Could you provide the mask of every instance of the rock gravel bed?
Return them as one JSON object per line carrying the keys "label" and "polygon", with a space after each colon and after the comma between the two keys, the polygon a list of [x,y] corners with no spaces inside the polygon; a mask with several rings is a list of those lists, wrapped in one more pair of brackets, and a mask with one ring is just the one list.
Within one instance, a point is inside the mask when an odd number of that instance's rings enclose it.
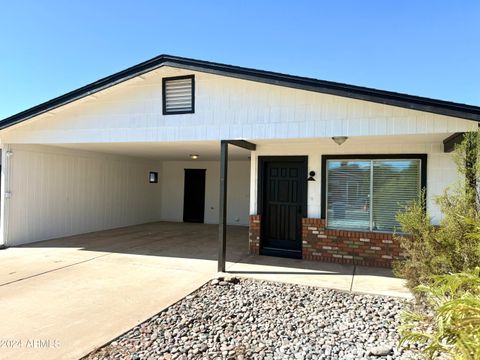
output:
{"label": "rock gravel bed", "polygon": [[396,330],[399,323],[399,315],[406,301],[395,298],[355,294],[312,287],[246,279],[220,278],[209,283],[190,295],[86,357],[85,359],[208,359],[355,359],[416,359],[415,352],[398,349],[399,337]]}

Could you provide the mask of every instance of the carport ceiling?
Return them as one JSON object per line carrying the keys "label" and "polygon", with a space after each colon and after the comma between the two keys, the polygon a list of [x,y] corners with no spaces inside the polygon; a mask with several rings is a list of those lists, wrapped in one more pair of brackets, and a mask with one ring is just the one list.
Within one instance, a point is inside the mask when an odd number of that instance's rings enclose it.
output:
{"label": "carport ceiling", "polygon": [[[152,159],[171,161],[192,161],[189,156],[191,154],[199,154],[199,159],[194,161],[214,161],[220,159],[220,141],[203,141],[201,142],[145,142],[137,143],[133,142],[125,143],[92,143],[70,144],[57,144],[57,146],[74,149],[129,156]],[[234,160],[248,160],[250,152],[235,146],[230,146],[229,151],[229,159]]]}

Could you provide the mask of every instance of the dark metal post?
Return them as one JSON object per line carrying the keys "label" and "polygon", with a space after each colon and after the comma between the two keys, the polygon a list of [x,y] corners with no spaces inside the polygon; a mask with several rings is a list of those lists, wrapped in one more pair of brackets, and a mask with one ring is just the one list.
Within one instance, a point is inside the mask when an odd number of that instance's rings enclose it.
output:
{"label": "dark metal post", "polygon": [[225,272],[226,254],[226,229],[227,207],[227,182],[228,160],[228,141],[222,141],[221,144],[220,167],[220,191],[219,214],[219,237],[218,270],[220,272]]}

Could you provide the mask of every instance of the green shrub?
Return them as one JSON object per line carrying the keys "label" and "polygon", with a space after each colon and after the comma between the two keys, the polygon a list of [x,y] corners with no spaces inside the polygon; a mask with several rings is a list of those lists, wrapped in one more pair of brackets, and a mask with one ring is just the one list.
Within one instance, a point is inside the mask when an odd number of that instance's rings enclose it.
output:
{"label": "green shrub", "polygon": [[405,259],[395,263],[394,267],[396,274],[406,279],[408,287],[413,291],[419,284],[427,284],[432,275],[437,275],[462,272],[480,265],[480,216],[468,206],[470,199],[460,190],[452,192],[446,192],[436,200],[444,216],[439,226],[432,225],[430,217],[425,211],[425,200],[420,200],[408,206],[405,211],[397,215],[397,219],[401,225],[402,231],[408,235],[397,236],[403,251],[406,255]]}
{"label": "green shrub", "polygon": [[407,280],[407,284],[417,297],[417,310],[405,312],[401,329],[402,343],[415,342],[422,344],[422,352],[427,358],[480,359],[480,200],[478,183],[480,163],[477,159],[480,149],[478,133],[467,133],[463,142],[456,150],[454,156],[459,174],[463,175],[462,180],[455,186],[434,199],[443,214],[443,218],[438,226],[432,225],[430,217],[426,211],[426,197],[424,192],[419,200],[407,206],[403,212],[396,215],[404,234],[397,237],[407,258],[394,264],[396,273]]}
{"label": "green shrub", "polygon": [[476,159],[478,153],[480,136],[476,133],[467,133],[464,141],[456,150],[454,156],[459,173],[464,175],[463,179],[455,186],[434,199],[443,214],[443,218],[438,226],[432,225],[430,217],[426,211],[425,194],[423,193],[419,200],[406,207],[404,211],[397,214],[397,219],[401,226],[402,232],[410,235],[398,235],[397,237],[406,256],[405,260],[395,263],[394,267],[396,274],[406,279],[408,287],[414,291],[419,284],[428,284],[432,275],[437,275],[462,272],[480,265],[480,221],[479,200],[477,181],[479,170],[479,165]]}
{"label": "green shrub", "polygon": [[480,359],[480,267],[463,273],[436,276],[432,277],[429,285],[420,285],[415,289],[423,294],[427,307],[420,310],[405,312],[403,316],[403,324],[400,330],[402,337],[401,344],[412,342],[423,344],[422,353],[429,359],[434,359],[441,355],[456,359]]}

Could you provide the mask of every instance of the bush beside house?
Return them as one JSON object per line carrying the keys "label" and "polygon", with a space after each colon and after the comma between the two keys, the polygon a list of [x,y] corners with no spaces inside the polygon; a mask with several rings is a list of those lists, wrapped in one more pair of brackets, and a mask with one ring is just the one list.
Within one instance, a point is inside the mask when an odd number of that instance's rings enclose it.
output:
{"label": "bush beside house", "polygon": [[458,170],[463,176],[463,181],[435,199],[445,216],[439,226],[434,226],[425,210],[425,194],[416,202],[406,207],[397,217],[403,232],[410,236],[398,236],[402,248],[407,255],[404,260],[395,264],[396,273],[405,278],[409,287],[416,296],[417,300],[416,310],[408,311],[404,313],[404,324],[401,331],[404,343],[415,342],[422,344],[422,351],[426,358],[433,359],[439,356],[456,359],[480,359],[480,199],[477,181],[480,167],[478,159],[480,135],[476,132],[465,133],[464,141],[456,148],[455,155]]}

